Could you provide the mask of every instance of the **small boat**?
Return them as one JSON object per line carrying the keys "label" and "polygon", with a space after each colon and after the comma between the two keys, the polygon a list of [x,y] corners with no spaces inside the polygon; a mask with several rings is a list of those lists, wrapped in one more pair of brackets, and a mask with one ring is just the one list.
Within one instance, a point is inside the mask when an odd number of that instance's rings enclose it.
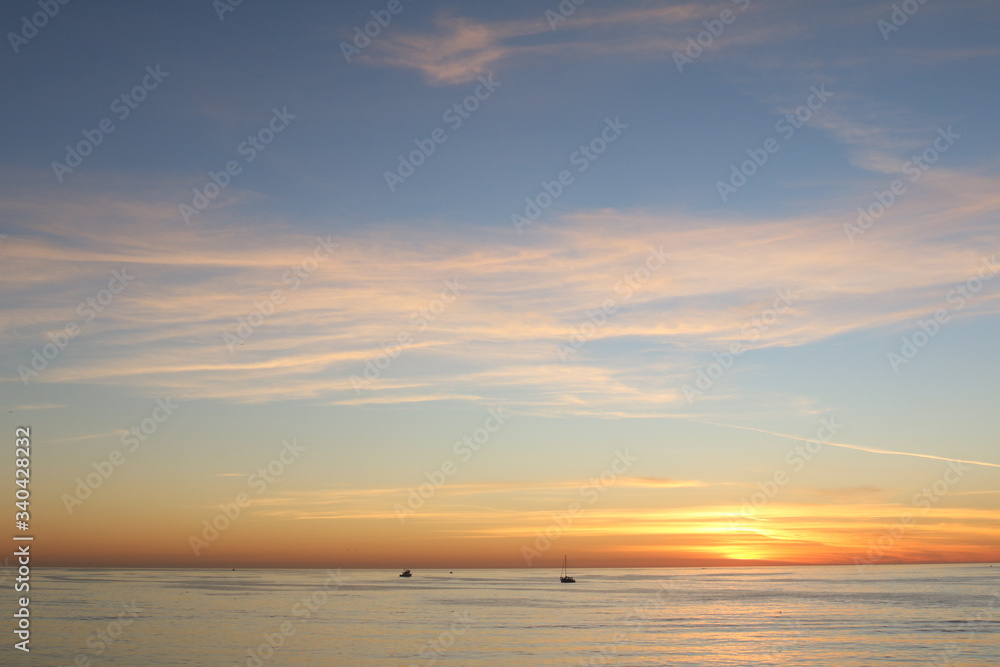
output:
{"label": "small boat", "polygon": [[399,576],[400,577],[408,578],[412,576],[411,572],[409,569],[405,569]]}
{"label": "small boat", "polygon": [[574,578],[568,575],[567,565],[566,560],[566,556],[564,556],[564,563],[562,571],[560,578],[561,583],[575,583],[576,581]]}

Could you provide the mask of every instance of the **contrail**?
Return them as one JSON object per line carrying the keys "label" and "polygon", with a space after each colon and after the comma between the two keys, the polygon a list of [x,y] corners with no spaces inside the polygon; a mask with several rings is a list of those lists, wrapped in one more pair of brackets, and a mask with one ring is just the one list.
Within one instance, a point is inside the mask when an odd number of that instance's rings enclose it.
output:
{"label": "contrail", "polygon": [[121,436],[130,432],[126,429],[117,429],[105,433],[101,433],[63,438],[47,440],[45,444],[58,444],[110,437],[115,436]]}
{"label": "contrail", "polygon": [[735,429],[753,431],[804,442],[819,442],[826,445],[871,453],[914,457],[996,468],[1000,468],[1000,464],[917,453],[888,450],[842,443],[838,443],[806,438],[767,430],[758,428],[719,423],[701,420],[693,420],[702,423]]}

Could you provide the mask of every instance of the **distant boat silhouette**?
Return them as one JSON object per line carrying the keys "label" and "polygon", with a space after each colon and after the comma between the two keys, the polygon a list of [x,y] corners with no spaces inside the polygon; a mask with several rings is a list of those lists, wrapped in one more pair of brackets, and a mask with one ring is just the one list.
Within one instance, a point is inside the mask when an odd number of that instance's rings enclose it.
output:
{"label": "distant boat silhouette", "polygon": [[410,569],[406,569],[398,576],[408,578],[412,576]]}
{"label": "distant boat silhouette", "polygon": [[576,581],[574,578],[568,575],[566,556],[564,556],[564,563],[562,571],[560,578],[561,583],[575,583]]}

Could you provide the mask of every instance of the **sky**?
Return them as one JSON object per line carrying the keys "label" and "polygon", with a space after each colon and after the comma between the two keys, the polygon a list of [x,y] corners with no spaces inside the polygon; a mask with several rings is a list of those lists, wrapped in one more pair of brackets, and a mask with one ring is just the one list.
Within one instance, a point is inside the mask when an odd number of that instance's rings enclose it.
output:
{"label": "sky", "polygon": [[[2,428],[10,443],[30,430],[28,526],[38,565],[140,567],[559,567],[565,554],[576,567],[716,566],[1000,561],[1000,456],[997,452],[1000,300],[998,6],[977,1],[804,3],[762,0],[706,2],[297,2],[51,3],[16,0],[0,10],[4,33],[0,207]],[[3,495],[15,495],[16,457],[12,450],[0,462]]]}

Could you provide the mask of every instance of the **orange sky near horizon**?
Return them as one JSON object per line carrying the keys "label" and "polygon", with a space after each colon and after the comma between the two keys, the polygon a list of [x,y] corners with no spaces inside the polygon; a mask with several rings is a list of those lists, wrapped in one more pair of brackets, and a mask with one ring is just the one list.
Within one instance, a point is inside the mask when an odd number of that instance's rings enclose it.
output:
{"label": "orange sky near horizon", "polygon": [[[332,492],[327,501],[305,500],[302,493],[251,500],[233,521],[234,507],[188,507],[183,512],[116,506],[113,493],[92,508],[82,507],[72,515],[52,511],[50,519],[38,523],[37,563],[46,566],[174,567],[291,567],[402,568],[556,567],[567,553],[577,567],[631,567],[801,565],[871,565],[897,563],[1000,562],[995,528],[1000,510],[973,506],[909,507],[897,503],[853,502],[835,506],[774,501],[741,515],[739,505],[695,505],[655,510],[643,509],[651,480],[622,477],[591,504],[574,488],[525,489],[523,484],[499,492],[494,484],[481,489],[443,487],[419,510],[400,519],[383,500],[393,494],[374,494],[369,490]],[[695,484],[674,482],[659,495],[676,505],[695,501],[703,489]]]}

